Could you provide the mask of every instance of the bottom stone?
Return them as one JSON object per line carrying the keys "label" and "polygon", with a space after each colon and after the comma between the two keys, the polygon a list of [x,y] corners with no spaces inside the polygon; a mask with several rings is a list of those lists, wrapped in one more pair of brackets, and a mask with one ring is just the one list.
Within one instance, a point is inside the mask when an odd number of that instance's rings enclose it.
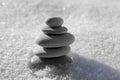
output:
{"label": "bottom stone", "polygon": [[30,65],[28,66],[33,67],[37,66],[35,67],[39,66],[38,67],[48,64],[46,65],[53,64],[53,65],[60,64],[65,64],[73,62],[72,61],[72,59],[71,58],[67,56],[63,56],[54,58],[40,58],[39,56],[33,55],[35,56],[31,57],[31,59],[29,63]]}

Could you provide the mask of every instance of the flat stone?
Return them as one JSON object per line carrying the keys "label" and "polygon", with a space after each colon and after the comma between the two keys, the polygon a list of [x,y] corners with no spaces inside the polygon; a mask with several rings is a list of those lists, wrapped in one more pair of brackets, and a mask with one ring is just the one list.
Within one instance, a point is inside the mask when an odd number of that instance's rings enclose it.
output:
{"label": "flat stone", "polygon": [[[67,66],[65,65],[67,64],[69,68],[69,64],[73,63],[72,57],[64,56],[60,56],[62,57],[48,58],[40,58],[40,61],[38,62],[35,61],[33,64],[33,62],[29,62],[28,67],[33,70],[42,70],[46,69],[46,66],[51,65],[53,65],[57,67],[57,68],[61,67],[62,64],[62,68]],[[52,69],[55,67],[51,67]],[[39,75],[39,74],[38,73],[38,75]]]}
{"label": "flat stone", "polygon": [[72,44],[75,39],[73,35],[69,33],[65,33],[67,34],[55,35],[49,35],[43,34],[38,38],[36,42],[37,42],[37,44],[43,47],[45,47],[49,48],[56,47],[68,46],[68,45]]}
{"label": "flat stone", "polygon": [[63,46],[65,47],[52,48],[43,48],[39,47],[37,48],[33,51],[35,55],[36,55],[42,58],[52,58],[57,57],[64,56],[70,52],[70,47],[68,46]]}
{"label": "flat stone", "polygon": [[68,29],[65,27],[60,27],[54,28],[46,26],[46,27],[42,29],[43,32],[47,34],[62,34],[67,33]]}
{"label": "flat stone", "polygon": [[47,25],[51,27],[58,27],[62,25],[63,23],[63,19],[59,17],[51,17],[53,18],[49,18],[46,22]]}

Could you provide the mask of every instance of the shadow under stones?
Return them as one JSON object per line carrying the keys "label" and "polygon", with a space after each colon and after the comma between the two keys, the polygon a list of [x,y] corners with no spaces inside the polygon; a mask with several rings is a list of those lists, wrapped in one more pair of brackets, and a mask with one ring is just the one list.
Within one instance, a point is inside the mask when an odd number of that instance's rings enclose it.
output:
{"label": "shadow under stones", "polygon": [[[63,80],[62,78],[64,78],[64,80],[116,80],[120,80],[120,73],[116,70],[106,65],[96,61],[95,60],[87,59],[78,55],[75,53],[71,53],[67,56],[61,57],[60,58],[48,59],[43,59],[43,62],[42,62],[38,64],[29,65],[29,67],[32,71],[32,75],[39,78],[45,77],[54,78],[56,75],[57,77],[57,79],[55,80]],[[46,66],[50,68],[49,69],[48,71],[46,70]]]}

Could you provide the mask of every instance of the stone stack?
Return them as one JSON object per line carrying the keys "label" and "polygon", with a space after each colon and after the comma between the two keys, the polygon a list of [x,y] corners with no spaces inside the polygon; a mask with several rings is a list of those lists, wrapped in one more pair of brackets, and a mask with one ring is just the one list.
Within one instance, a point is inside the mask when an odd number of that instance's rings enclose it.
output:
{"label": "stone stack", "polygon": [[34,63],[40,62],[42,60],[39,58],[48,58],[46,59],[50,58],[48,59],[52,58],[56,58],[59,57],[64,56],[70,52],[70,47],[69,45],[73,43],[75,39],[73,35],[67,32],[68,30],[67,28],[62,26],[63,22],[63,19],[59,17],[55,17],[48,19],[46,22],[47,26],[42,29],[43,33],[37,40],[37,42],[36,40],[37,44],[41,46],[43,48],[39,48],[33,51],[35,52],[32,52],[36,55],[32,57],[31,62]]}

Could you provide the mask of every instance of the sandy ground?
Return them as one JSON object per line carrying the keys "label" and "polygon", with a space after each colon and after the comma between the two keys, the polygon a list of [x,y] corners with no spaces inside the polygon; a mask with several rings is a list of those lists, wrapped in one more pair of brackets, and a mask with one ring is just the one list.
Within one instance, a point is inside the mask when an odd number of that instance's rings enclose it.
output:
{"label": "sandy ground", "polygon": [[[62,0],[0,0],[0,80],[120,80],[120,26],[120,22],[119,24],[120,18],[120,1],[118,0]],[[58,62],[54,62],[54,64],[42,63],[38,66],[38,65],[29,66],[28,61],[31,53],[33,49],[39,46],[35,44],[35,40],[37,36],[41,33],[41,29],[44,27],[46,19],[53,16],[59,16],[63,18],[65,22],[64,21],[64,26],[68,27],[69,32],[73,34],[74,35],[76,39],[74,43],[71,46],[72,49],[70,54],[66,57],[60,61],[60,64],[55,64]]]}

